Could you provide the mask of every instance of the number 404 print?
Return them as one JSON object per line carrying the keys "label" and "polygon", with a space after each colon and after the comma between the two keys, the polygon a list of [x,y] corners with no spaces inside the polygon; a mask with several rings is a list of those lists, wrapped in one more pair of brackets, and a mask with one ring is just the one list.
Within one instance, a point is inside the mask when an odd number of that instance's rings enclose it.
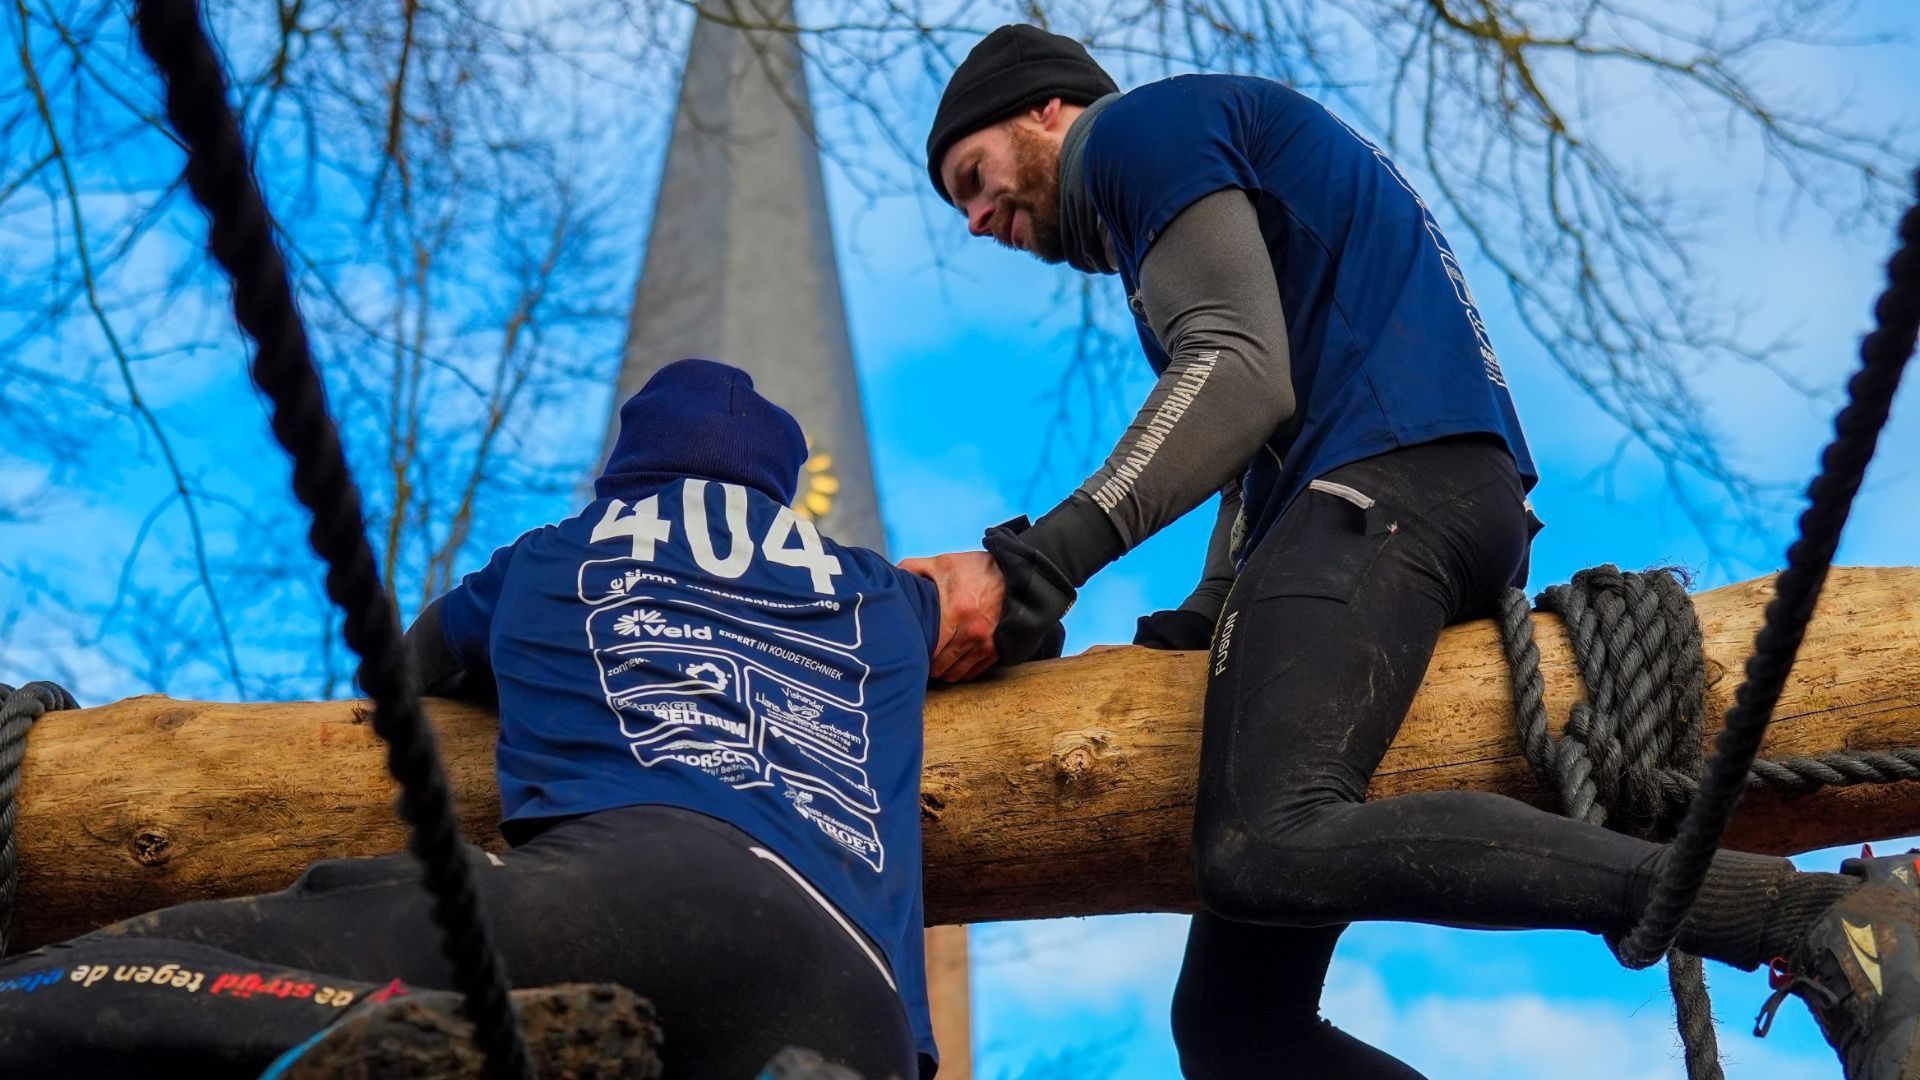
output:
{"label": "number 404 print", "polygon": [[[839,559],[826,551],[816,527],[784,505],[778,508],[765,536],[756,545],[749,532],[747,491],[738,485],[688,479],[682,487],[682,513],[688,549],[700,569],[721,579],[737,579],[750,568],[757,552],[772,564],[802,569],[809,573],[813,590],[824,596],[834,593],[833,579],[843,571]],[[630,504],[613,498],[590,536],[591,542],[628,538],[634,560],[654,561],[657,545],[672,541],[672,522],[661,516],[658,494]],[[706,495],[709,486],[719,486],[724,496],[724,518],[717,533],[709,519]]]}

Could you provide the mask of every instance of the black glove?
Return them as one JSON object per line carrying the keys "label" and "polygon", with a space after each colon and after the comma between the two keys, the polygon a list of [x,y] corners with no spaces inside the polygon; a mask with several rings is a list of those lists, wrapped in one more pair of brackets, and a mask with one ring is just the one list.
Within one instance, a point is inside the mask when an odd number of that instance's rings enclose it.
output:
{"label": "black glove", "polygon": [[1020,537],[1031,526],[1027,518],[1022,516],[987,530],[982,542],[1006,579],[1006,593],[1001,617],[993,638],[1000,665],[1059,657],[1063,649],[1065,632],[1060,620],[1076,600],[1076,590],[1062,569]]}
{"label": "black glove", "polygon": [[1169,650],[1206,650],[1210,647],[1215,621],[1198,612],[1184,609],[1159,610],[1138,618],[1133,644],[1150,648]]}

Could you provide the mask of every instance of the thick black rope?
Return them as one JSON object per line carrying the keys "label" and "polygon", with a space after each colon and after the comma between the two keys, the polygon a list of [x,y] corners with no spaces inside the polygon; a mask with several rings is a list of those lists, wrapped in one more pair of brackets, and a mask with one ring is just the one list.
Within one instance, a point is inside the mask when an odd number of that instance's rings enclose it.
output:
{"label": "thick black rope", "polygon": [[1676,949],[1668,950],[1668,986],[1675,1008],[1676,1027],[1681,1039],[1689,1080],[1725,1080],[1713,1018],[1711,997],[1706,983],[1704,965],[1700,957]]}
{"label": "thick black rope", "polygon": [[1678,829],[1668,858],[1640,922],[1615,949],[1625,963],[1646,966],[1669,947],[1701,886],[1747,778],[1821,592],[1853,501],[1876,448],[1904,369],[1920,333],[1920,203],[1906,212],[1898,229],[1900,245],[1887,264],[1889,285],[1875,305],[1876,327],[1861,343],[1862,366],[1848,384],[1849,401],[1835,418],[1835,436],[1823,452],[1821,471],[1808,487],[1809,506],[1799,519],[1799,537],[1791,546],[1739,689],[1707,768],[1706,777]]}
{"label": "thick black rope", "polygon": [[504,968],[489,934],[463,847],[435,737],[422,716],[416,675],[402,645],[401,630],[365,533],[360,497],[345,460],[262,194],[253,174],[239,125],[228,105],[225,75],[201,20],[197,0],[136,0],[138,39],[165,79],[168,117],[188,148],[186,174],[192,194],[210,215],[210,251],[232,279],[236,320],[257,343],[252,379],[273,403],[272,429],[293,459],[293,491],[314,516],[308,539],[327,564],[326,591],[343,613],[343,637],[361,658],[358,679],[373,701],[372,727],[388,744],[387,766],[400,784],[399,813],[410,824],[410,850],[422,862],[435,916],[492,1078],[531,1078],[531,1065],[514,1013]]}
{"label": "thick black rope", "polygon": [[17,817],[17,796],[28,731],[45,712],[77,708],[76,702],[66,690],[51,682],[37,681],[15,688],[0,682],[0,959],[8,952],[8,931],[17,890],[17,847],[14,829]]}
{"label": "thick black rope", "polygon": [[[1554,787],[1568,816],[1648,837],[1670,838],[1699,788],[1704,751],[1705,667],[1697,624],[1681,580],[1667,570],[1638,574],[1603,565],[1576,573],[1571,584],[1547,588],[1538,598],[1538,610],[1563,616],[1589,696],[1574,707],[1562,737],[1550,733],[1544,701],[1544,681],[1525,594],[1513,589],[1504,599],[1499,619],[1516,698],[1516,721],[1522,748],[1536,775]],[[1863,784],[1920,781],[1920,748],[1893,747],[1755,759],[1745,785],[1791,794]]]}
{"label": "thick black rope", "polygon": [[[1901,219],[1900,246],[1888,264],[1890,284],[1874,309],[1879,325],[1861,344],[1862,367],[1849,383],[1849,402],[1836,419],[1836,437],[1826,450],[1773,600],[1703,784],[1700,780],[1706,678],[1698,624],[1677,574],[1627,574],[1609,566],[1582,571],[1571,584],[1544,591],[1540,606],[1564,616],[1589,697],[1575,707],[1563,739],[1548,732],[1542,675],[1525,595],[1515,590],[1506,597],[1499,617],[1514,687],[1518,730],[1525,756],[1538,775],[1555,786],[1569,817],[1660,837],[1675,836],[1675,850],[1637,927],[1612,945],[1624,964],[1644,968],[1665,952],[1690,1074],[1698,1080],[1721,1076],[1702,968],[1698,960],[1670,948],[1674,936],[1703,879],[1742,789],[1762,785],[1800,793],[1828,786],[1920,779],[1920,749],[1898,748],[1756,761],[1758,747],[1805,633],[1844,525],[1920,328],[1920,209],[1918,204]],[[1623,810],[1629,821],[1609,820]]]}
{"label": "thick black rope", "polygon": [[[1678,816],[1665,813],[1676,776],[1690,780],[1702,767],[1707,677],[1700,629],[1682,580],[1670,570],[1638,574],[1603,565],[1576,573],[1569,584],[1550,587],[1539,598],[1540,609],[1562,615],[1588,694],[1571,712],[1565,736],[1557,739],[1548,730],[1543,678],[1525,594],[1512,589],[1503,600],[1500,624],[1516,694],[1516,721],[1524,754],[1536,774],[1557,789],[1565,813],[1578,821],[1659,836]],[[1668,980],[1691,1080],[1720,1080],[1723,1076],[1703,966],[1698,958],[1673,949],[1668,955]]]}
{"label": "thick black rope", "polygon": [[[1707,677],[1700,629],[1682,579],[1673,571],[1623,572],[1609,565],[1577,572],[1570,583],[1547,588],[1539,597],[1539,609],[1562,615],[1588,696],[1572,710],[1564,737],[1555,738],[1548,729],[1543,676],[1525,593],[1513,589],[1504,597],[1499,619],[1516,697],[1516,721],[1523,752],[1536,775],[1555,787],[1568,817],[1622,831],[1664,836],[1679,816],[1666,813],[1675,777],[1691,781],[1702,765]],[[1722,1080],[1723,1075],[1702,962],[1697,957],[1672,949],[1668,954],[1668,980],[1690,1080]]]}

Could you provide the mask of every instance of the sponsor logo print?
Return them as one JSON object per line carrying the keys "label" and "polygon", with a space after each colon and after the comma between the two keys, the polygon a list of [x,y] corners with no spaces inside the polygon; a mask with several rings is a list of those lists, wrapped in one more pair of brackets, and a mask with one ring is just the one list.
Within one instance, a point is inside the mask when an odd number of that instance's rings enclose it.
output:
{"label": "sponsor logo print", "polygon": [[649,768],[668,763],[701,770],[717,780],[739,789],[767,786],[769,782],[761,778],[763,764],[757,756],[745,750],[726,746],[720,743],[693,738],[671,738],[651,744],[633,743],[631,749],[641,764]]}
{"label": "sponsor logo print", "polygon": [[647,582],[670,585],[677,584],[676,579],[670,576],[636,570],[629,570],[622,575],[614,578],[608,584],[608,591],[615,596],[622,595],[637,584]]}
{"label": "sponsor logo print", "polygon": [[662,726],[692,728],[709,728],[746,741],[750,736],[749,725],[743,720],[738,720],[705,711],[695,702],[687,700],[629,702],[625,707],[652,718]]}
{"label": "sponsor logo print", "polygon": [[688,666],[684,673],[691,678],[698,680],[720,691],[725,691],[729,683],[729,676],[717,663],[701,662]]}
{"label": "sponsor logo print", "polygon": [[846,813],[833,805],[831,801],[818,801],[812,792],[789,787],[786,794],[796,812],[804,819],[810,822],[823,834],[871,866],[877,872],[881,870],[884,852],[871,822],[862,815]]}
{"label": "sponsor logo print", "polygon": [[84,988],[89,988],[105,979],[111,972],[114,982],[130,982],[185,990],[189,993],[197,993],[203,984],[205,973],[170,963],[161,965],[135,964],[110,965],[104,964],[75,966],[69,979]]}
{"label": "sponsor logo print", "polygon": [[618,617],[614,625],[615,632],[626,637],[664,638],[682,640],[713,640],[713,629],[707,626],[695,626],[689,623],[670,624],[662,613],[651,609],[641,608]]}
{"label": "sponsor logo print", "polygon": [[36,971],[0,981],[0,993],[17,992],[31,994],[45,986],[58,982],[65,973],[65,969],[55,968]]}

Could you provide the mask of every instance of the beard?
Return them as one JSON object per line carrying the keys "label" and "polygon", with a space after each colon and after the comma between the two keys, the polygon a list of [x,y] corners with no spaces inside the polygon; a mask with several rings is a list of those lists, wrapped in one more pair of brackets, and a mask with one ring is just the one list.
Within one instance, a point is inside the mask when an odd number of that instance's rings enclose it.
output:
{"label": "beard", "polygon": [[1059,148],[1043,136],[1017,124],[1009,128],[1014,161],[1015,190],[1003,198],[995,213],[1006,217],[1011,241],[1011,217],[1016,210],[1026,212],[1031,234],[1023,248],[1045,263],[1065,262],[1059,207]]}

